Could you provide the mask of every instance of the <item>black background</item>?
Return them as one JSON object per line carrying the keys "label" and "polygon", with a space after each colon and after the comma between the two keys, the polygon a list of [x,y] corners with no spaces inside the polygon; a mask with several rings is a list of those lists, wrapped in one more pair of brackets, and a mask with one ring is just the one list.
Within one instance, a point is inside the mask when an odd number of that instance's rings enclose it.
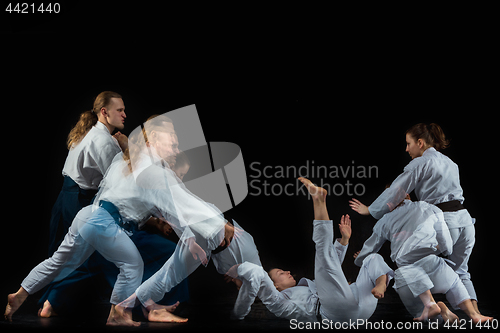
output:
{"label": "black background", "polygon": [[[405,150],[405,130],[418,122],[439,123],[452,144],[443,152],[459,165],[466,207],[476,220],[476,244],[468,266],[479,298],[494,299],[491,289],[492,274],[498,261],[497,192],[497,91],[494,86],[489,46],[464,33],[452,40],[438,38],[427,41],[415,30],[405,37],[383,38],[371,32],[361,33],[347,42],[345,31],[327,33],[316,42],[295,34],[301,30],[296,26],[288,31],[278,24],[266,34],[255,35],[253,20],[244,21],[237,32],[232,31],[238,16],[225,21],[205,17],[203,24],[188,15],[135,13],[130,7],[116,12],[114,7],[96,9],[74,6],[58,18],[9,18],[4,26],[6,40],[2,58],[2,160],[4,185],[2,238],[3,252],[2,293],[13,292],[32,267],[46,258],[49,215],[62,185],[61,171],[67,154],[66,137],[81,112],[91,108],[94,97],[104,90],[116,91],[123,96],[127,117],[123,133],[128,134],[150,115],[196,103],[207,142],[228,141],[240,145],[248,176],[257,174],[248,167],[253,162],[261,162],[260,166],[304,166],[306,162],[328,166],[378,166],[378,178],[349,180],[365,184],[366,193],[358,199],[368,205],[382,192],[385,184],[393,180],[410,160]],[[226,213],[253,235],[264,265],[289,269],[299,277],[314,275],[314,246],[312,240],[312,202],[305,196],[248,196],[242,203]],[[329,196],[327,202],[330,216],[337,224],[342,214],[351,214],[353,233],[343,269],[352,280],[358,272],[351,258],[371,232],[375,219],[355,214],[348,206],[349,195]],[[270,183],[289,184],[294,179],[265,179]],[[441,30],[437,35],[450,37],[447,30]],[[346,180],[322,180],[333,184]],[[296,37],[305,42],[304,46],[295,42]],[[386,246],[382,252],[390,262]]]}

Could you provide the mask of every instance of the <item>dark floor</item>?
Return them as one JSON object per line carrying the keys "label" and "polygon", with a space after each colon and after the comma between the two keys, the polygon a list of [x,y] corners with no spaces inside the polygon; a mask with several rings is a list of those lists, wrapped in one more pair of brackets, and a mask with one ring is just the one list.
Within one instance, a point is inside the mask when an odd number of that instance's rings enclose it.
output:
{"label": "dark floor", "polygon": [[[289,330],[293,328],[288,320],[277,318],[257,299],[253,305],[250,314],[242,321],[230,321],[229,316],[237,296],[237,290],[233,284],[226,284],[222,276],[217,273],[213,265],[209,264],[207,268],[200,267],[189,277],[190,301],[181,303],[174,314],[190,319],[186,324],[163,323],[148,323],[138,308],[134,316],[134,320],[143,322],[140,327],[109,327],[105,326],[110,307],[109,303],[101,296],[101,300],[95,299],[86,306],[71,312],[73,314],[62,317],[42,318],[37,317],[38,308],[37,302],[40,295],[36,294],[29,298],[15,314],[12,323],[5,321],[0,321],[0,333],[10,332],[46,330],[52,332],[62,331],[71,333],[95,331],[134,331],[149,330],[190,331],[203,332],[203,328],[214,332],[270,330],[274,331]],[[376,310],[369,320],[372,324],[372,329],[387,328],[396,329],[397,325],[413,325],[412,318],[407,312],[393,288],[391,282],[384,299],[380,300]],[[483,315],[492,316],[498,320],[500,313],[498,306],[492,301],[495,297],[491,297],[479,303]],[[462,311],[454,311],[462,321],[462,328],[470,328],[467,317]],[[7,291],[1,289],[5,296],[10,292],[16,291],[18,287],[11,285]],[[426,323],[418,330],[435,330]],[[445,301],[444,295],[435,295],[436,301]],[[82,296],[87,297],[91,290],[85,290]],[[488,331],[492,328],[482,327],[481,331]],[[448,330],[442,326],[438,325],[439,330]],[[361,326],[357,329],[365,329],[371,327]]]}
{"label": "dark floor", "polygon": [[[37,317],[37,311],[36,298],[27,301],[15,315],[12,323],[4,321],[0,322],[0,332],[15,331],[36,331],[43,330],[71,332],[105,331],[139,331],[144,330],[195,331],[200,332],[204,329],[209,329],[214,332],[243,331],[270,330],[274,331],[289,330],[293,328],[288,320],[280,319],[271,314],[259,300],[255,302],[249,315],[242,321],[230,321],[229,314],[237,294],[232,292],[224,298],[219,297],[213,302],[205,300],[201,301],[194,297],[192,301],[180,305],[176,312],[179,316],[188,317],[190,322],[183,324],[167,324],[147,322],[143,317],[137,314],[134,319],[142,322],[140,327],[129,328],[125,327],[111,328],[105,326],[107,315],[109,311],[109,305],[104,302],[95,302],[92,308],[81,311],[70,316],[50,318],[46,319]],[[361,326],[357,329],[371,329],[389,328],[396,329],[398,324],[416,328],[420,330],[433,330],[437,327],[441,330],[448,330],[441,324],[432,328],[427,322],[421,327],[414,326],[411,318],[393,290],[389,288],[385,299],[381,300],[374,314],[370,319],[372,326]],[[498,309],[494,309],[491,304],[482,303],[481,308],[483,314],[498,318],[499,313]],[[455,311],[462,320],[463,328],[471,328],[463,311]],[[481,331],[487,331],[492,328],[483,327]],[[323,328],[331,329],[328,325]]]}

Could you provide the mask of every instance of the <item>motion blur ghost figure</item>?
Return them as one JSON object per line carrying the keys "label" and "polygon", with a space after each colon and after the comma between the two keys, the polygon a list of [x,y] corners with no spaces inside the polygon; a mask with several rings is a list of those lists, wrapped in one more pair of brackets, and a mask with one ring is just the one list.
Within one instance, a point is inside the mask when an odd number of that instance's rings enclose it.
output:
{"label": "motion blur ghost figure", "polygon": [[[96,250],[120,268],[110,301],[112,305],[107,325],[140,325],[132,320],[130,308],[135,305],[135,290],[141,284],[143,263],[139,252],[128,236],[132,232],[131,223],[144,224],[152,215],[170,222],[180,239],[178,249],[161,270],[151,277],[140,290],[139,299],[146,306],[151,305],[150,300],[156,301],[158,296],[165,293],[165,289],[147,288],[149,282],[156,282],[166,278],[172,280],[175,284],[186,276],[201,263],[206,264],[212,251],[223,243],[226,229],[226,223],[220,210],[202,200],[188,189],[171,169],[179,152],[179,138],[194,137],[198,140],[188,142],[187,147],[203,145],[199,132],[185,133],[176,132],[174,124],[169,117],[162,115],[149,120],[142,126],[131,133],[128,147],[123,154],[119,154],[115,157],[102,182],[93,205],[85,207],[77,214],[63,242],[54,255],[34,268],[22,283],[19,292],[9,295],[5,315],[9,320],[27,296],[39,290],[52,281],[62,279],[82,263]],[[195,109],[191,108],[191,113],[188,108],[173,114],[179,116],[176,121],[180,128],[201,130]],[[185,321],[177,317],[156,316],[155,308],[150,320],[169,321]],[[175,270],[171,271],[172,263],[175,263]]]}

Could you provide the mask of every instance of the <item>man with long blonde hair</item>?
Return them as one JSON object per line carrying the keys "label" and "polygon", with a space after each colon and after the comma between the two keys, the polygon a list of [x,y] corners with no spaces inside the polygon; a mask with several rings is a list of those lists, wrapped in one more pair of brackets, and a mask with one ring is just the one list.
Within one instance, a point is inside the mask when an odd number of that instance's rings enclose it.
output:
{"label": "man with long blonde hair", "polygon": [[[99,184],[115,156],[122,150],[127,150],[127,137],[118,131],[115,135],[111,135],[116,129],[123,130],[126,116],[124,103],[120,94],[110,91],[103,91],[95,98],[92,109],[82,113],[78,121],[69,133],[67,141],[68,153],[62,172],[64,179],[61,191],[53,207],[49,230],[49,257],[57,250],[78,211],[84,207],[89,205],[97,192]],[[54,314],[54,305],[57,309],[57,293],[54,293],[51,286],[40,300],[43,305],[40,315],[46,317]]]}
{"label": "man with long blonde hair", "polygon": [[[64,178],[63,187],[53,208],[50,224],[49,243],[49,256],[55,251],[61,242],[63,236],[71,224],[77,212],[82,208],[88,205],[97,191],[98,186],[115,155],[121,151],[119,143],[126,145],[126,137],[119,132],[112,137],[111,133],[116,129],[123,129],[126,116],[124,104],[121,95],[110,91],[103,91],[95,98],[93,109],[82,113],[78,122],[69,133],[67,143],[69,151],[62,172]],[[58,228],[64,230],[58,238]]]}

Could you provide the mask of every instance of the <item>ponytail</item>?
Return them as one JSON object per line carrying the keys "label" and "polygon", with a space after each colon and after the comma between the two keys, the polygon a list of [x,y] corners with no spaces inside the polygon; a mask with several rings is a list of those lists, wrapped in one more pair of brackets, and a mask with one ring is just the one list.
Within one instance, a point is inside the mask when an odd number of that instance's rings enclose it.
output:
{"label": "ponytail", "polygon": [[428,126],[430,127],[430,132],[434,140],[434,146],[436,150],[441,150],[447,148],[449,145],[449,140],[447,140],[443,131],[440,126],[434,123],[432,123]]}
{"label": "ponytail", "polygon": [[96,124],[98,120],[98,116],[92,111],[84,111],[80,116],[79,120],[70,132],[68,136],[67,143],[67,148],[70,149],[75,145],[79,143],[92,127]]}
{"label": "ponytail", "polygon": [[419,139],[423,139],[428,145],[434,147],[437,151],[447,148],[449,145],[449,140],[447,140],[443,131],[439,125],[434,123],[427,125],[423,123],[419,123],[411,127],[406,133],[410,135],[416,141]]}
{"label": "ponytail", "polygon": [[81,141],[92,127],[97,123],[98,119],[98,115],[103,107],[107,107],[111,101],[111,98],[122,98],[120,94],[110,91],[102,92],[95,98],[93,108],[92,110],[84,112],[80,115],[80,119],[70,132],[68,136],[67,143],[68,150],[70,149]]}

